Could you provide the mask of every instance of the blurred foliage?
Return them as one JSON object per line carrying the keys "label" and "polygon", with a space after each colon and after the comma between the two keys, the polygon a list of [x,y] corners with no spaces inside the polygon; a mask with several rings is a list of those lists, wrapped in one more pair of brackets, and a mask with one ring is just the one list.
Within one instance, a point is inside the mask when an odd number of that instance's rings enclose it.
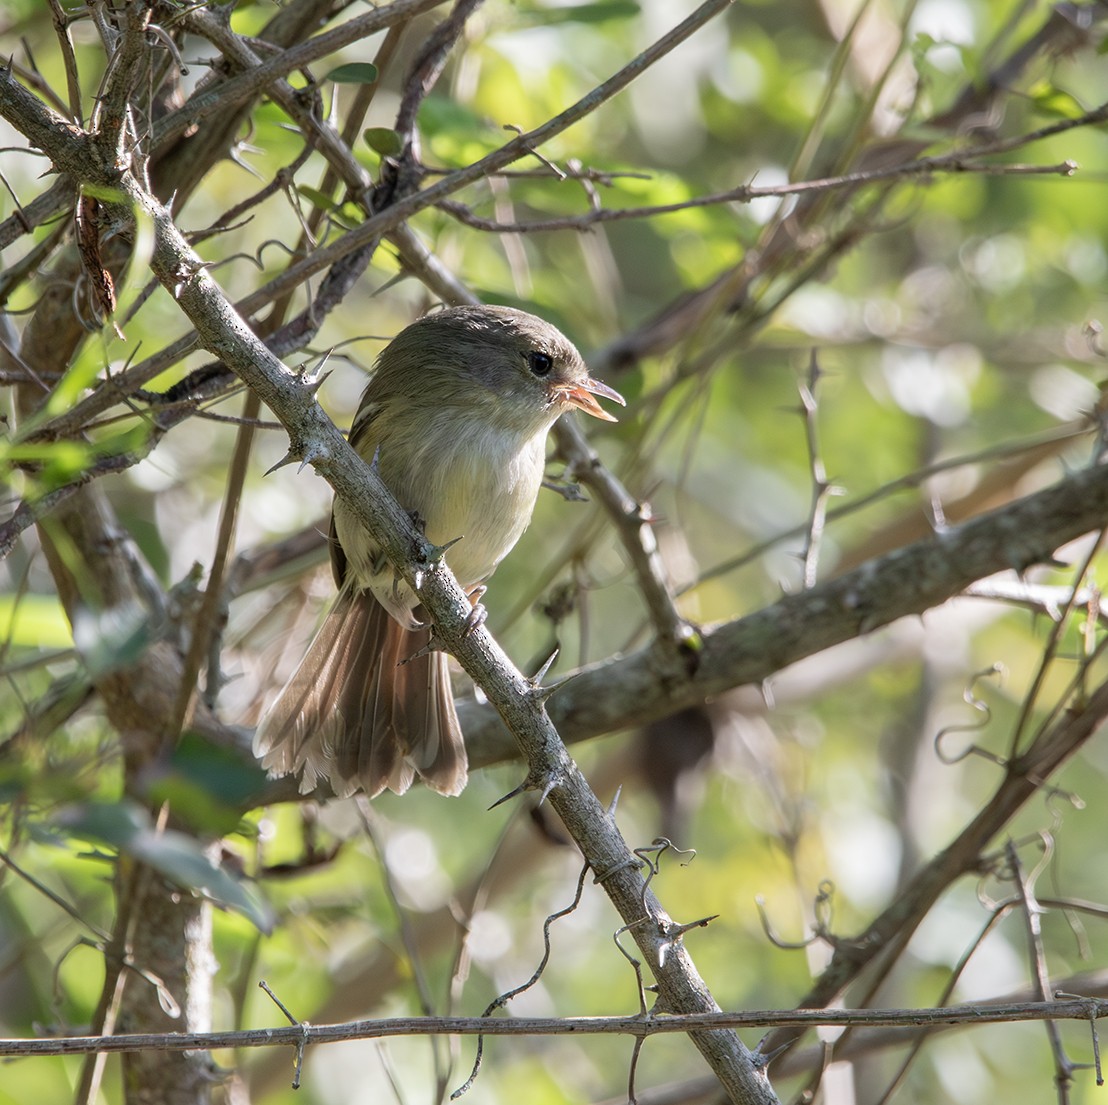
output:
{"label": "blurred foliage", "polygon": [[[1078,128],[991,159],[990,165],[1078,163],[1077,174],[940,172],[809,197],[730,202],[589,228],[483,234],[438,209],[421,212],[411,226],[482,299],[530,306],[602,359],[615,340],[790,238],[790,248],[655,357],[606,361],[605,377],[631,400],[617,427],[587,427],[604,460],[655,510],[658,537],[688,618],[707,624],[748,613],[801,586],[803,531],[812,502],[811,460],[797,396],[815,350],[819,456],[836,490],[820,559],[821,577],[855,561],[876,533],[898,534],[962,501],[975,513],[1090,461],[1093,440],[1082,436],[978,499],[999,462],[987,453],[1074,422],[1097,403],[1105,355],[1099,322],[1108,285],[1108,131]],[[215,913],[217,1028],[283,1023],[256,981],[265,977],[290,1011],[310,1022],[433,1011],[475,1014],[530,975],[542,954],[542,918],[572,900],[577,855],[509,806],[487,809],[520,781],[518,764],[478,772],[457,802],[420,792],[377,799],[365,820],[353,803],[255,808],[259,774],[194,732],[146,785],[144,800],[169,805],[182,824],[152,845],[146,812],[122,793],[123,740],[81,688],[127,663],[164,630],[114,613],[68,627],[33,530],[4,562],[0,775],[6,852],[33,881],[0,867],[0,1008],[5,1036],[84,1029],[98,1000],[115,857],[147,858],[176,885],[233,908]],[[827,961],[824,944],[802,944],[823,909],[836,936],[855,935],[892,901],[917,865],[947,844],[996,787],[1000,769],[980,754],[942,764],[935,743],[946,727],[985,722],[942,739],[1003,755],[1052,628],[1050,618],[988,601],[963,601],[797,666],[759,694],[746,687],[710,705],[716,736],[712,760],[680,776],[669,809],[646,786],[634,733],[574,748],[605,803],[623,785],[617,821],[632,846],[652,840],[670,815],[696,860],[665,858],[654,888],[679,919],[721,915],[688,942],[723,1008],[793,1007]],[[1046,5],[966,0],[872,3],[856,27],[854,3],[746,0],[511,172],[458,196],[478,218],[522,222],[689,201],[710,192],[848,172],[862,150],[945,154],[982,135],[1017,136],[1108,101],[1099,37],[1034,56],[992,118],[945,127],[942,114],[1037,32],[1050,14]],[[481,8],[419,117],[425,162],[437,172],[467,165],[586,94],[672,25],[685,6],[655,0],[566,4],[496,0]],[[555,675],[645,642],[648,622],[635,582],[597,507],[543,494],[532,525],[485,598],[493,631],[526,671],[562,645]],[[98,481],[165,588],[210,564],[236,427],[193,416],[161,437],[146,460]],[[287,1051],[218,1056],[248,1072],[256,1103],[365,1101],[430,1099],[464,1081],[474,1049],[467,1041],[394,1041],[309,1049],[302,1091],[291,1092]],[[290,572],[231,601],[224,644],[220,716],[247,727],[294,663],[330,590],[329,576]],[[1045,856],[1052,897],[1103,901],[1106,747],[1092,741],[1006,829],[1032,867]],[[1053,1072],[1042,1029],[1009,1026],[948,1036],[923,1050],[895,1101],[1047,1100]],[[233,300],[282,271],[309,213],[323,214],[320,242],[358,221],[314,152],[289,187],[198,247]],[[381,343],[433,299],[382,244],[359,289],[292,365],[332,352],[320,398],[340,425],[348,424]],[[553,926],[551,968],[510,1010],[535,1015],[627,1013],[638,1008],[633,973],[610,943],[618,919],[590,878],[579,909]],[[490,1040],[472,1101],[587,1102],[624,1094],[630,1043],[600,1039]],[[1008,887],[984,877],[977,893],[964,879],[940,900],[873,1001],[888,1006],[932,1005]],[[263,474],[285,453],[284,435],[267,425],[257,441],[240,508],[236,552],[327,522],[329,492],[310,471]],[[276,103],[255,109],[236,161],[224,160],[176,212],[183,228],[198,232],[296,158],[301,140]],[[82,440],[0,445],[15,500],[47,494],[104,457],[153,445],[143,413],[120,405]],[[66,411],[90,388],[187,331],[171,297],[157,289],[132,316],[89,339],[53,392],[49,413]],[[1022,990],[1032,978],[1020,917],[1012,914],[975,951],[953,997],[980,1000]],[[1103,919],[1050,911],[1042,923],[1052,977],[1108,967]],[[382,82],[353,149],[373,173],[394,152],[400,76],[428,22],[420,22]],[[49,87],[66,88],[47,5],[9,2],[0,11],[7,40],[24,41]],[[68,1100],[80,1065],[74,1060],[32,1060],[6,1067],[0,1103]],[[638,1070],[639,1089],[705,1073],[689,1042],[668,1036],[647,1042]],[[375,39],[326,60],[325,104],[340,122],[380,43]],[[1090,636],[1076,613],[1031,723],[1058,701]],[[878,1101],[900,1060],[882,1050],[855,1065],[857,1101]],[[72,26],[87,106],[104,62],[88,22]],[[5,178],[22,200],[37,193],[41,158],[5,154]],[[929,464],[982,456],[851,509],[862,497]],[[261,1],[229,8],[232,30],[257,35],[276,10]],[[162,391],[208,359],[194,354],[147,385]],[[120,301],[137,305],[150,271],[130,270]],[[201,75],[212,46],[189,38],[182,54]],[[698,578],[765,541],[768,546],[739,569]],[[588,181],[544,172],[546,162],[595,170]],[[5,268],[51,231],[47,226],[7,251]],[[1089,1061],[1088,1034],[1064,1034],[1073,1058]],[[1092,1075],[1079,1071],[1071,1101],[1092,1100]],[[206,408],[220,417],[241,411],[235,393]],[[1070,585],[1072,572],[1036,573],[1043,585]],[[206,856],[220,834],[227,854],[218,868]],[[8,306],[29,309],[35,298],[22,286]],[[989,707],[979,714],[962,699],[969,686]],[[975,682],[995,662],[1007,676]],[[121,1099],[114,1072],[102,1097]]]}

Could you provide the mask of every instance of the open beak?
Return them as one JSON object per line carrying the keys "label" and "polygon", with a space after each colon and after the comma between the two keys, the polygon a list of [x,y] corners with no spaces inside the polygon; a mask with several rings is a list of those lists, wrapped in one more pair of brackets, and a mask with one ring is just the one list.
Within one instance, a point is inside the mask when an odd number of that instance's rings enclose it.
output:
{"label": "open beak", "polygon": [[594,394],[602,396],[623,406],[627,405],[622,396],[612,388],[602,382],[589,378],[579,383],[560,385],[552,389],[555,396],[594,417],[607,421],[614,422],[618,420],[602,408],[593,397]]}

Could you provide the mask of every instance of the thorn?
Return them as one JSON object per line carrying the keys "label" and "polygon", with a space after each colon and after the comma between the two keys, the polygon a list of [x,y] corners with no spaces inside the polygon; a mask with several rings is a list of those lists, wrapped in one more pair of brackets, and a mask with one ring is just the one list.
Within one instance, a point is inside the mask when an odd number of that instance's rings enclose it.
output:
{"label": "thorn", "polygon": [[578,679],[582,673],[581,671],[571,673],[558,681],[545,686],[534,686],[527,692],[529,697],[538,702],[545,703],[557,692],[570,683]]}
{"label": "thorn", "polygon": [[328,459],[328,453],[326,449],[322,449],[314,444],[309,444],[308,449],[301,454],[301,462],[298,470],[298,474],[302,472],[307,467],[318,461]]}
{"label": "thorn", "polygon": [[566,502],[586,502],[590,500],[577,483],[561,482],[550,480],[543,480],[542,487],[560,494]]}
{"label": "thorn", "polygon": [[762,1054],[760,1050],[761,1042],[753,1051],[752,1056],[758,1068],[764,1070],[776,1058],[786,1050],[792,1046],[793,1041],[789,1041],[779,1046],[767,1054]]}
{"label": "thorn", "polygon": [[263,474],[267,476],[284,467],[294,463],[301,459],[295,447],[290,446],[288,452],[276,463]]}
{"label": "thorn", "polygon": [[543,680],[560,653],[560,648],[556,646],[551,653],[538,670],[528,681],[533,688],[540,688]]}
{"label": "thorn", "polygon": [[526,781],[525,781],[506,794],[496,800],[487,808],[487,812],[491,811],[506,802],[524,793],[529,789]]}
{"label": "thorn", "polygon": [[692,922],[678,924],[674,924],[667,928],[667,932],[670,942],[674,942],[692,929],[706,927],[712,921],[719,918],[720,914],[705,917]]}
{"label": "thorn", "polygon": [[547,778],[543,788],[536,807],[541,807],[553,789],[557,786],[559,781],[556,776],[552,775]]}
{"label": "thorn", "polygon": [[459,542],[464,539],[464,534],[451,540],[440,546],[431,545],[426,559],[431,564],[436,564],[442,561],[447,551]]}
{"label": "thorn", "polygon": [[331,371],[327,371],[310,381],[307,381],[304,386],[308,395],[314,398],[318,392],[331,375]]}
{"label": "thorn", "polygon": [[418,659],[437,651],[441,651],[441,647],[433,636],[427,643],[411,655],[401,660],[397,663],[397,667],[402,667]]}
{"label": "thorn", "polygon": [[810,390],[814,392],[815,387],[824,376],[824,372],[821,366],[817,352],[817,348],[813,347],[810,353],[810,357],[808,369],[808,386]]}
{"label": "thorn", "polygon": [[609,804],[607,812],[610,817],[614,817],[622,791],[622,783],[617,788],[610,803]]}

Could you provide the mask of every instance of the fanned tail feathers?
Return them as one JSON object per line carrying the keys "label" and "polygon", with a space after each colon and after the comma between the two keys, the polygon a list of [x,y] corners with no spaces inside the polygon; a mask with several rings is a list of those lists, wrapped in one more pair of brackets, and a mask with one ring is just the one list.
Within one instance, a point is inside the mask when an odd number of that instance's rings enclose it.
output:
{"label": "fanned tail feathers", "polygon": [[343,589],[310,647],[306,656],[256,730],[253,749],[273,776],[300,773],[300,792],[311,792],[322,778],[328,778],[336,795],[345,798],[361,786],[370,798],[387,788],[402,795],[417,777],[443,795],[459,795],[467,780],[467,757],[453,702],[446,654],[440,651],[421,652],[430,642],[430,629],[405,630],[372,596]]}

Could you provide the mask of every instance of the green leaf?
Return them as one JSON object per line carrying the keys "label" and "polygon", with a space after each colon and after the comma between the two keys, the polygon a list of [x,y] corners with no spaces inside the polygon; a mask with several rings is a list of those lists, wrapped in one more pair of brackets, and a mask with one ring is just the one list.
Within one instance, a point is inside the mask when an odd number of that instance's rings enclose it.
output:
{"label": "green leaf", "polygon": [[36,475],[41,491],[45,492],[68,483],[78,477],[92,464],[94,457],[92,446],[85,442],[60,440],[51,442],[29,442],[12,445],[4,454],[3,460],[9,463],[41,466]]}
{"label": "green leaf", "polygon": [[297,192],[311,203],[315,207],[325,212],[331,212],[335,207],[335,202],[325,193],[308,185],[297,185]]}
{"label": "green leaf", "polygon": [[1056,87],[1047,81],[1039,81],[1029,91],[1029,97],[1039,113],[1057,118],[1070,119],[1080,118],[1085,112],[1085,108],[1069,93]]}
{"label": "green leaf", "polygon": [[109,846],[130,857],[155,869],[179,886],[202,894],[221,906],[239,912],[266,934],[272,930],[274,918],[270,906],[223,868],[213,863],[198,841],[183,833],[173,830],[157,831],[147,810],[133,802],[113,803],[82,803],[62,809],[52,818],[52,825],[65,834]]}
{"label": "green leaf", "polygon": [[257,762],[218,746],[195,731],[186,731],[174,750],[167,771],[149,786],[149,796],[156,803],[168,801],[175,814],[198,832],[222,835],[237,830],[242,823],[241,810],[250,807],[266,787],[267,774]]}
{"label": "green leaf", "polygon": [[378,78],[378,68],[371,63],[361,62],[355,62],[341,65],[331,71],[326,75],[326,79],[336,83],[363,84],[374,84]]}
{"label": "green leaf", "polygon": [[382,127],[370,127],[363,132],[363,138],[368,146],[383,156],[395,156],[401,153],[403,144],[399,134],[394,130]]}

